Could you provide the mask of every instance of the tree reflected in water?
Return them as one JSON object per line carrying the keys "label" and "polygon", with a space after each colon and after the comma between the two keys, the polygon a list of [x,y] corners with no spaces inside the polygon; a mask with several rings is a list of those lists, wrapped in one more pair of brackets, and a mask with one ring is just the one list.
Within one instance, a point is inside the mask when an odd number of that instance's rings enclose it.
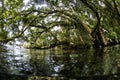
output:
{"label": "tree reflected in water", "polygon": [[23,49],[17,48],[19,49],[10,50],[7,52],[0,52],[0,77],[4,79],[3,80],[12,80],[20,79],[21,80],[24,78],[26,80],[35,80],[39,79],[41,80],[41,76],[43,79],[48,78],[52,79],[52,78],[56,79],[61,78],[62,80],[66,79],[70,79],[93,80],[115,80],[120,78],[120,57],[119,46],[114,46],[116,47],[108,47],[97,49],[90,49],[72,50],[64,50],[60,49],[58,50],[54,49],[44,50],[30,49],[32,50],[27,49]]}

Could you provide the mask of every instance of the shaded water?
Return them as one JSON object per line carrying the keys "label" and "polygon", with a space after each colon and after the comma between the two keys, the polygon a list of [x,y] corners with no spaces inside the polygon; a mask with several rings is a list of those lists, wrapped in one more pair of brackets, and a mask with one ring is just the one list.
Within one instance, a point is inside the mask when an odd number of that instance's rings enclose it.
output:
{"label": "shaded water", "polygon": [[11,46],[10,46],[6,49],[9,51],[0,51],[0,80],[119,80],[120,78],[120,47],[118,46],[100,49],[92,50],[94,49],[89,49],[73,50],[51,49],[47,50],[29,49],[25,49],[17,47]]}

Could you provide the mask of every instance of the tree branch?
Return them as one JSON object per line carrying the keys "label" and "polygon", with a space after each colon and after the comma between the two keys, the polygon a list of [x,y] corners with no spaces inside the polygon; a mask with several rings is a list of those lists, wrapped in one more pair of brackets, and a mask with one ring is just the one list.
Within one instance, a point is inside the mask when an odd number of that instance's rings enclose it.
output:
{"label": "tree branch", "polygon": [[96,9],[93,9],[95,8],[88,3],[87,4],[87,0],[81,0],[90,10],[91,8],[91,10],[95,15],[97,19],[97,22],[95,26],[94,27],[93,31],[92,32],[92,36],[94,33],[94,31],[95,33],[98,28],[100,24],[100,18],[99,14]]}

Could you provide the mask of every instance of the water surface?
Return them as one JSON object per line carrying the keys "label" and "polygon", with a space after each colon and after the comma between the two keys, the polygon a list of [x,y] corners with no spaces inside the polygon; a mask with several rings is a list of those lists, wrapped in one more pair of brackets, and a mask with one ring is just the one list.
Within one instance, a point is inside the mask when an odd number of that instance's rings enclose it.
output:
{"label": "water surface", "polygon": [[11,46],[7,47],[7,49],[9,51],[0,51],[0,80],[46,80],[44,79],[49,80],[84,80],[119,80],[120,78],[120,48],[119,46],[109,47],[98,49],[87,49],[71,50],[53,49],[42,50],[36,49],[27,49],[21,48],[17,46]]}

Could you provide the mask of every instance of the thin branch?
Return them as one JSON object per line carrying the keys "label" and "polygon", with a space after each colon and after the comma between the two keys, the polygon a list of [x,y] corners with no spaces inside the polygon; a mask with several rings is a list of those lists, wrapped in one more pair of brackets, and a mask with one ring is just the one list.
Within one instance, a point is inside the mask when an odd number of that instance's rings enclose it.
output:
{"label": "thin branch", "polygon": [[113,0],[114,6],[116,10],[118,15],[120,16],[120,12],[119,11],[116,3],[115,0]]}

